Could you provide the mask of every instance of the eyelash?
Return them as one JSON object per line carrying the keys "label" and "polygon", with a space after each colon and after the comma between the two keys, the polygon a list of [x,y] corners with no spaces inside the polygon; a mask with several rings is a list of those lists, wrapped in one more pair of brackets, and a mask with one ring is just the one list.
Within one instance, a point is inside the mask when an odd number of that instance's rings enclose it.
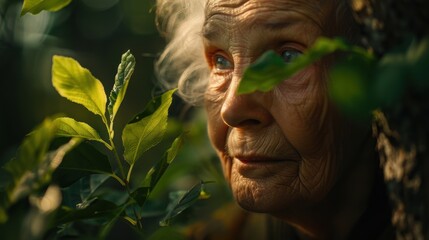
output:
{"label": "eyelash", "polygon": [[224,54],[220,53],[216,53],[212,55],[211,64],[213,69],[219,72],[225,72],[234,68],[233,64]]}
{"label": "eyelash", "polygon": [[[225,54],[219,52],[215,52],[211,57],[211,63],[210,63],[213,70],[214,70],[219,74],[223,74],[227,73],[234,68],[234,66],[232,62],[225,55]],[[284,58],[285,62],[288,63],[293,60],[300,56],[303,52],[295,48],[285,48],[277,52],[283,58]],[[289,51],[293,51],[293,53],[288,55],[287,58],[288,58],[286,61],[285,57],[286,59],[285,53]]]}
{"label": "eyelash", "polygon": [[[302,51],[298,50],[294,48],[287,48],[285,49],[284,49],[280,51],[280,55],[284,60],[287,64],[288,63],[292,61],[301,55],[302,55]],[[293,51],[295,52],[291,55],[290,53],[286,62],[286,56],[284,54],[288,51]]]}

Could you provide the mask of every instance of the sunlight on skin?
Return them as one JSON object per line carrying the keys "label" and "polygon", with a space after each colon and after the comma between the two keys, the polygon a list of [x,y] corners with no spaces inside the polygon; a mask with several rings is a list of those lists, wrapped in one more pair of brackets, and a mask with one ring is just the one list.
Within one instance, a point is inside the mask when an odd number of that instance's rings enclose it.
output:
{"label": "sunlight on skin", "polygon": [[[251,211],[269,213],[284,219],[309,236],[336,239],[344,238],[366,206],[376,167],[370,137],[370,129],[358,127],[340,117],[330,100],[326,88],[327,80],[326,73],[329,63],[323,61],[312,65],[267,93],[258,92],[237,96],[237,88],[245,68],[267,50],[274,50],[287,61],[303,52],[313,44],[318,37],[325,35],[325,27],[328,23],[328,15],[334,10],[329,1],[303,1],[297,0],[279,1],[245,0],[235,1],[209,0],[206,9],[206,17],[202,32],[206,59],[211,72],[209,83],[205,96],[205,105],[208,116],[208,129],[210,138],[221,161],[226,178],[238,203],[244,208]],[[339,231],[338,224],[343,226]]]}

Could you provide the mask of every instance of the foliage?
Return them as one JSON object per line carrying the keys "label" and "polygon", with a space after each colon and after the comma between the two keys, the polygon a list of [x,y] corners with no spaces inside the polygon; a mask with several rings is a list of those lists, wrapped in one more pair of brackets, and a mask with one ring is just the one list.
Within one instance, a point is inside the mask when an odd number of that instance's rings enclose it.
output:
{"label": "foliage", "polygon": [[243,94],[249,93],[255,91],[261,91],[266,92],[270,90],[275,86],[284,80],[292,76],[301,70],[323,57],[336,51],[344,51],[351,52],[371,59],[371,55],[361,48],[349,45],[339,38],[335,39],[328,39],[321,36],[307,52],[290,63],[285,63],[281,57],[273,51],[269,51],[265,53],[246,69],[238,89],[238,93]]}
{"label": "foliage", "polygon": [[[74,227],[81,222],[96,226],[96,233],[89,233],[89,237],[105,238],[118,220],[123,220],[143,234],[142,229],[143,207],[158,182],[176,156],[183,142],[183,135],[178,136],[164,155],[147,173],[144,181],[135,181],[133,170],[135,164],[141,161],[144,153],[151,148],[160,143],[167,130],[168,111],[170,107],[175,89],[168,91],[149,102],[142,113],[138,114],[123,128],[122,137],[123,154],[120,154],[114,138],[114,119],[126,94],[127,87],[135,66],[134,56],[129,51],[123,54],[109,99],[106,96],[103,84],[71,57],[53,56],[52,75],[52,83],[59,94],[71,101],[79,104],[100,118],[106,130],[101,134],[92,126],[69,117],[55,117],[46,119],[43,123],[25,138],[18,152],[17,157],[9,161],[4,168],[12,178],[1,191],[2,195],[0,206],[0,228],[8,236],[6,229],[11,224],[22,223],[25,230],[20,237],[27,239],[37,239],[43,237],[46,232],[60,237],[81,236]],[[180,195],[180,201],[174,200],[172,205],[159,214],[165,214],[163,225],[198,200],[207,196],[204,190],[205,183],[201,182],[185,193]],[[30,199],[30,206],[26,206],[29,210],[17,215],[15,207],[25,205],[26,199]],[[37,219],[42,226],[34,227],[34,222],[23,221],[24,218]],[[146,236],[151,232],[145,231]],[[32,232],[35,227],[38,231]],[[120,184],[115,184],[112,179]]]}
{"label": "foliage", "polygon": [[307,52],[290,63],[284,63],[281,57],[273,52],[266,52],[246,70],[238,90],[238,94],[246,94],[255,91],[268,91],[306,67],[326,56],[339,51],[346,53],[343,58],[337,61],[330,71],[330,80],[328,84],[330,96],[344,112],[355,118],[370,119],[373,109],[380,108],[388,108],[393,106],[401,100],[407,89],[415,91],[423,91],[429,87],[425,71],[425,67],[429,59],[429,39],[415,40],[409,40],[386,54],[380,58],[376,58],[371,52],[357,46],[348,44],[340,39],[333,39],[319,38]]}
{"label": "foliage", "polygon": [[71,0],[24,0],[22,9],[21,14],[21,15],[25,15],[27,13],[37,14],[42,11],[44,10],[51,11],[57,11],[65,7],[73,1]]}

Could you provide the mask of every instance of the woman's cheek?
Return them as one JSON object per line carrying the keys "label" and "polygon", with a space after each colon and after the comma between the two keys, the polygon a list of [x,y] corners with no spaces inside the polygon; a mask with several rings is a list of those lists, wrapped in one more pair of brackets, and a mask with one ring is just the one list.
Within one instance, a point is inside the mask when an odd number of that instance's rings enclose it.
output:
{"label": "woman's cheek", "polygon": [[273,114],[277,114],[276,118],[278,123],[286,136],[291,143],[298,151],[302,155],[311,155],[319,153],[323,150],[322,144],[326,139],[326,134],[329,127],[329,105],[325,84],[326,79],[315,76],[321,76],[320,69],[316,66],[311,66],[291,78],[286,80],[275,89],[275,102],[272,107],[278,110],[272,110]]}
{"label": "woman's cheek", "polygon": [[228,126],[224,123],[221,117],[221,110],[224,99],[225,93],[222,89],[224,85],[218,81],[211,81],[208,86],[205,95],[205,101],[204,103],[207,116],[208,128],[208,135],[213,147],[214,147],[219,156],[225,169],[225,161],[226,156],[224,156],[228,130]]}

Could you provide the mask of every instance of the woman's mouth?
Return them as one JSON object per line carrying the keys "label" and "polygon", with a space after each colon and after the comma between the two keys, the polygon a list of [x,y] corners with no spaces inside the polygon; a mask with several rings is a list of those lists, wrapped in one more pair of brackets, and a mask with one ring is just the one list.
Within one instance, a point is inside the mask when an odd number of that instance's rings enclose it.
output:
{"label": "woman's mouth", "polygon": [[263,179],[276,176],[285,171],[288,172],[296,172],[300,161],[293,160],[288,158],[282,158],[262,156],[234,156],[232,162],[232,170],[236,172],[242,176],[246,178],[253,179]]}

